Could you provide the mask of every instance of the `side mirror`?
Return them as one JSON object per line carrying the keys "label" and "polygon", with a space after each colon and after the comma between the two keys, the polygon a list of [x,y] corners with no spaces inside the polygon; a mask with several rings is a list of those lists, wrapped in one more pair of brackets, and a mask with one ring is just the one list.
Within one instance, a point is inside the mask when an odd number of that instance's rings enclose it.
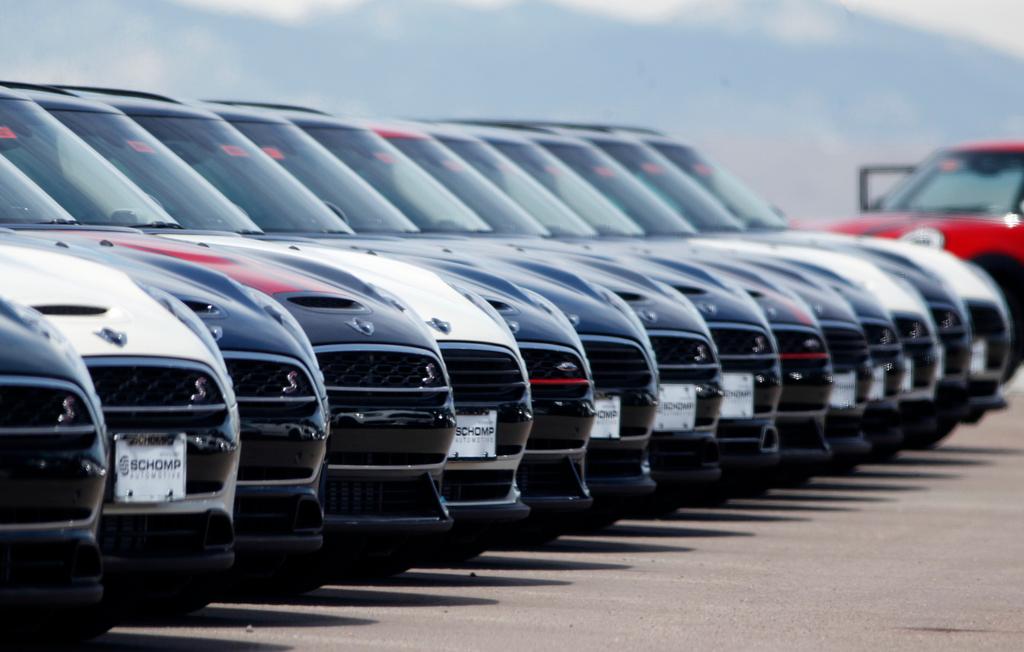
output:
{"label": "side mirror", "polygon": [[915,165],[869,165],[858,168],[858,186],[859,208],[860,212],[866,212],[879,209],[885,194],[872,199],[870,192],[870,178],[882,175],[907,175],[914,171]]}

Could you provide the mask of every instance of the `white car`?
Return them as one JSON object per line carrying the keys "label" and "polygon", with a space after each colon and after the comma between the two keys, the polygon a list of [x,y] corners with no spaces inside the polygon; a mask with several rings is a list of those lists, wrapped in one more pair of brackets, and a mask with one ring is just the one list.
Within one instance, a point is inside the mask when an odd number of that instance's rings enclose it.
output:
{"label": "white car", "polygon": [[209,332],[187,307],[163,292],[139,286],[126,275],[107,266],[60,253],[59,245],[51,252],[0,243],[0,293],[39,311],[64,335],[83,358],[97,390],[112,441],[112,471],[98,536],[106,575],[105,615],[91,625],[99,632],[110,626],[117,610],[112,608],[140,595],[141,581],[159,585],[162,591],[185,585],[195,575],[229,568],[233,562],[233,531],[232,516],[239,451],[239,422],[236,402],[225,365]]}

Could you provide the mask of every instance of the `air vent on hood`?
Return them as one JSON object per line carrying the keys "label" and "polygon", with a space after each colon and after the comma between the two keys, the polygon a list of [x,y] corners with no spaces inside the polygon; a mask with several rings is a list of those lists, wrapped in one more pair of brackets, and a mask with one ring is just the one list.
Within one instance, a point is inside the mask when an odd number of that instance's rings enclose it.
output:
{"label": "air vent on hood", "polygon": [[204,316],[208,317],[220,314],[220,310],[214,305],[203,301],[185,300],[184,302],[186,306],[199,316]]}
{"label": "air vent on hood", "polygon": [[703,289],[695,287],[689,286],[674,286],[676,290],[686,295],[701,295],[707,293]]}
{"label": "air vent on hood", "polygon": [[95,316],[107,313],[107,308],[96,306],[56,304],[58,305],[41,305],[33,306],[37,311],[45,315],[52,316]]}
{"label": "air vent on hood", "polygon": [[306,295],[289,297],[287,301],[306,308],[325,310],[344,310],[348,311],[364,309],[361,305],[353,300],[338,296],[316,295]]}
{"label": "air vent on hood", "polygon": [[500,313],[512,313],[517,312],[512,306],[504,302],[498,300],[492,299],[487,299],[487,301],[494,309]]}
{"label": "air vent on hood", "polygon": [[644,297],[638,294],[629,292],[621,291],[617,291],[614,293],[622,299],[627,302],[636,302],[640,301],[644,299]]}

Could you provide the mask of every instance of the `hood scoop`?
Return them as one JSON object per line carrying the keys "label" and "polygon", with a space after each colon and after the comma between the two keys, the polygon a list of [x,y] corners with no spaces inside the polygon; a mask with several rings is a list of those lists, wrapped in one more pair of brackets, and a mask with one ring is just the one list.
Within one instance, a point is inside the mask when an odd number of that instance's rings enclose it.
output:
{"label": "hood scoop", "polygon": [[37,305],[32,307],[43,315],[52,316],[99,316],[107,313],[109,309],[98,306],[63,304],[51,304],[47,305]]}
{"label": "hood scoop", "polygon": [[342,296],[318,295],[301,295],[288,297],[288,301],[294,304],[308,309],[340,311],[364,311],[365,309],[360,303]]}

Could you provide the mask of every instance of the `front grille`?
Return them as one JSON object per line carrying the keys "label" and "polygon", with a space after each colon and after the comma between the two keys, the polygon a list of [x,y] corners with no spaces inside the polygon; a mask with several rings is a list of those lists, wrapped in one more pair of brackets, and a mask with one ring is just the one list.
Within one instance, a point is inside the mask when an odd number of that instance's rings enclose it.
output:
{"label": "front grille", "polygon": [[224,403],[221,392],[212,374],[198,369],[164,366],[105,366],[96,365],[89,368],[95,386],[104,408],[141,407],[153,407],[182,408],[211,406]]}
{"label": "front grille", "polygon": [[590,384],[583,364],[579,357],[572,352],[556,348],[519,346],[526,366],[531,385],[533,399],[571,399],[584,397],[589,390]]}
{"label": "front grille", "polygon": [[1001,335],[1006,333],[1006,324],[1000,312],[994,306],[975,304],[973,303],[969,305],[970,316],[974,334],[977,335]]}
{"label": "front grille", "polygon": [[639,388],[649,385],[654,377],[646,357],[638,345],[623,341],[613,341],[601,339],[584,339],[584,347],[595,383],[600,389],[617,388]]}
{"label": "front grille", "polygon": [[324,377],[332,407],[353,406],[360,408],[419,405],[440,406],[450,399],[443,365],[433,356],[427,353],[398,347],[390,348],[384,347],[379,349],[323,349],[317,351],[317,359]]}
{"label": "front grille", "polygon": [[515,473],[511,470],[450,470],[445,472],[442,484],[442,494],[448,502],[468,502],[500,500],[506,498],[511,490]]}
{"label": "front grille", "polygon": [[230,521],[226,515],[200,514],[187,514],[111,515],[102,517],[99,532],[100,547],[104,555],[119,556],[178,555],[201,553],[209,547],[228,547],[233,541],[233,533]]}
{"label": "front grille", "polygon": [[543,497],[585,497],[582,480],[583,474],[582,465],[578,462],[568,459],[556,460],[558,461],[532,462],[524,461],[519,467],[516,474],[516,481],[524,499]]}
{"label": "front grille", "polygon": [[51,523],[66,521],[78,521],[88,519],[92,513],[90,509],[83,507],[77,508],[27,507],[7,507],[0,509],[0,525]]}
{"label": "front grille", "polygon": [[713,379],[718,371],[712,348],[704,338],[680,336],[656,335],[650,338],[655,354],[661,381],[705,381]]}
{"label": "front grille", "polygon": [[649,451],[649,460],[652,471],[671,471],[701,469],[704,465],[719,462],[717,443],[713,441],[677,439],[672,437],[656,437],[651,439]]}
{"label": "front grille", "polygon": [[316,500],[310,497],[282,496],[239,496],[235,502],[235,530],[238,535],[281,535],[314,534],[322,527],[322,516]]}
{"label": "front grille", "polygon": [[929,339],[929,330],[924,321],[919,319],[906,317],[900,317],[896,319],[896,325],[901,339],[905,342],[915,342]]}
{"label": "front grille", "polygon": [[328,388],[360,389],[365,390],[396,389],[409,390],[433,388],[443,388],[445,384],[444,374],[436,359],[429,355],[393,350],[337,350],[317,353],[317,357]]}
{"label": "front grille", "polygon": [[876,347],[898,347],[899,341],[895,331],[886,325],[866,323],[861,326],[863,326],[868,344],[874,349]]}
{"label": "front grille", "polygon": [[101,564],[98,552],[94,546],[73,541],[63,542],[39,542],[11,543],[0,545],[0,586],[7,587],[30,586],[51,586],[56,587],[83,580],[97,580],[101,572]]}
{"label": "front grille", "polygon": [[853,367],[865,364],[869,361],[870,355],[867,340],[864,333],[859,330],[840,328],[826,327],[824,330],[830,353],[834,366]]}
{"label": "front grille", "polygon": [[333,516],[441,517],[443,514],[435,485],[429,476],[425,474],[417,478],[406,480],[380,481],[374,480],[351,480],[329,479],[326,483],[324,498],[324,510],[326,514]]}
{"label": "front grille", "polygon": [[314,400],[314,392],[306,374],[296,365],[264,359],[234,358],[227,358],[226,363],[239,401],[243,402],[250,399],[292,398]]}
{"label": "front grille", "polygon": [[[90,414],[77,393],[66,389],[27,385],[9,385],[0,387],[0,429],[18,430],[23,429],[64,429],[76,426],[92,427]],[[58,430],[54,430],[54,434],[59,434]]]}
{"label": "front grille", "polygon": [[482,347],[442,346],[442,354],[451,382],[455,403],[466,402],[495,404],[517,401],[522,399],[527,388],[518,362],[510,353]]}
{"label": "front grille", "polygon": [[745,357],[759,355],[767,355],[773,352],[770,338],[763,331],[755,330],[728,328],[713,328],[712,334],[720,357]]}
{"label": "front grille", "polygon": [[348,466],[421,466],[442,464],[448,457],[445,453],[388,452],[387,452],[331,452],[328,457],[329,465]]}
{"label": "front grille", "polygon": [[595,481],[605,478],[611,478],[634,477],[643,475],[643,452],[638,450],[594,449],[589,449],[586,458],[587,468],[586,475],[588,481]]}

